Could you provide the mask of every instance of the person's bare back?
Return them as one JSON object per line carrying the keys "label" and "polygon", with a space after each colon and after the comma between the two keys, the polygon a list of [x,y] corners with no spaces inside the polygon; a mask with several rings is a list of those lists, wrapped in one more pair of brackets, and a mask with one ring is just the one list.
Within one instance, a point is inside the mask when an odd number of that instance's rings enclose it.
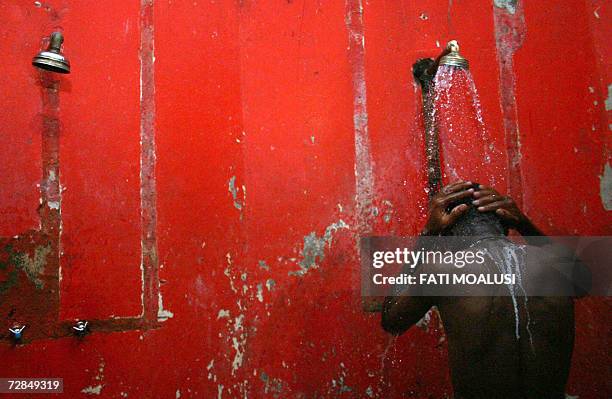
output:
{"label": "person's bare back", "polygon": [[[564,390],[570,367],[574,333],[573,300],[568,296],[545,297],[534,296],[528,297],[518,295],[513,297],[504,291],[492,296],[489,287],[484,287],[482,292],[473,292],[484,296],[459,297],[431,297],[440,314],[448,340],[449,361],[456,398],[565,398]],[[548,255],[544,261],[540,248],[525,247],[524,285],[534,278],[529,274],[557,270],[547,266],[555,260]],[[469,273],[486,273],[492,270],[491,260],[487,259],[484,265],[472,264]],[[502,286],[495,289],[502,291],[508,289]]]}

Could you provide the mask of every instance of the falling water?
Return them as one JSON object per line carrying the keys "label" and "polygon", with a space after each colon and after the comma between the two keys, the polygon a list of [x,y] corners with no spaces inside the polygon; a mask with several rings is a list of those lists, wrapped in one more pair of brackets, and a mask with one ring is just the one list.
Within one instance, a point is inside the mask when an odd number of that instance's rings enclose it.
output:
{"label": "falling water", "polygon": [[510,284],[506,285],[510,293],[512,300],[515,316],[515,337],[520,340],[520,325],[519,306],[518,297],[524,298],[524,303],[526,314],[526,330],[528,334],[530,343],[533,349],[532,335],[530,329],[530,317],[528,309],[528,297],[524,288],[525,246],[516,244],[509,242],[502,244],[498,241],[494,241],[484,244],[486,252],[498,269],[499,272],[505,274],[514,274],[516,277],[516,285]]}
{"label": "falling water", "polygon": [[387,360],[388,356],[388,354],[391,348],[396,349],[396,345],[398,337],[399,336],[393,336],[389,337],[388,342],[385,348],[383,353],[381,355],[381,369],[384,369],[386,360]]}
{"label": "falling water", "polygon": [[503,178],[499,165],[492,160],[502,160],[501,154],[495,147],[491,136],[487,131],[483,117],[482,108],[475,83],[469,70],[443,65],[438,68],[434,81],[434,92],[432,112],[431,118],[436,122],[429,125],[438,129],[441,149],[441,159],[444,166],[443,175],[447,182],[461,179],[487,182],[492,185]]}

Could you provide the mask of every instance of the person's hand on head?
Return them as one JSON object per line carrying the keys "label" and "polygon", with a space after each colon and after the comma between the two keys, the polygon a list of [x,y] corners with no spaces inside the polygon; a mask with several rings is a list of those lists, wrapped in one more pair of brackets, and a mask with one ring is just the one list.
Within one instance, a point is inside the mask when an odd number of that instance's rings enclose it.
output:
{"label": "person's hand on head", "polygon": [[443,188],[431,198],[429,205],[429,214],[427,223],[422,235],[436,235],[441,233],[450,226],[463,214],[470,208],[467,204],[461,204],[449,209],[447,208],[454,203],[463,199],[472,197],[475,191],[473,187],[473,183],[468,181],[460,181],[448,185]]}
{"label": "person's hand on head", "polygon": [[488,186],[480,185],[479,186],[478,190],[474,192],[474,198],[473,205],[477,207],[478,211],[485,212],[495,212],[509,228],[521,229],[519,228],[526,224],[527,219],[513,199],[508,196],[502,195],[493,188]]}

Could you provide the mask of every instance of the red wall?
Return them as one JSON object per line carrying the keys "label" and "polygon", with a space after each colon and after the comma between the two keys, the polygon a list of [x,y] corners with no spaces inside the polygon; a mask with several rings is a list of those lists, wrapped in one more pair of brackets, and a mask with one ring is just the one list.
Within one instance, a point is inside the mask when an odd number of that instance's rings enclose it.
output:
{"label": "red wall", "polygon": [[[488,133],[501,157],[492,161],[505,178],[495,184],[515,197],[538,226],[555,235],[611,235],[612,158],[610,154],[610,6],[603,1],[515,2],[511,0],[430,2],[392,1],[210,1],[112,0],[101,2],[7,0],[0,4],[2,68],[0,174],[0,317],[0,377],[64,377],[66,397],[98,395],[106,397],[267,397],[290,398],[339,397],[448,397],[451,392],[446,362],[446,342],[436,317],[396,339],[381,331],[374,301],[360,298],[357,241],[361,234],[416,234],[424,222],[426,202],[420,94],[409,69],[417,58],[435,56],[449,39],[459,39],[478,88]],[[587,298],[578,303],[576,349],[568,393],[583,399],[609,397],[609,299]],[[61,26],[73,73],[61,77],[35,70],[29,63],[46,35]],[[11,346],[5,331],[15,321],[27,324],[23,345]],[[81,340],[69,335],[74,318],[91,320],[93,333]],[[484,183],[491,172],[479,168],[473,173]]]}

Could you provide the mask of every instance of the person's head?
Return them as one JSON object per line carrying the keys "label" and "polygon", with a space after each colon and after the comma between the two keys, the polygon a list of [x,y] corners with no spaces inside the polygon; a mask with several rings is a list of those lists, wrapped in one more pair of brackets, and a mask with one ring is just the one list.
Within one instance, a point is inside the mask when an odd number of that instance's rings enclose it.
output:
{"label": "person's head", "polygon": [[[452,225],[448,227],[444,235],[453,236],[500,236],[507,235],[507,229],[503,224],[501,218],[493,212],[482,212],[478,211],[477,207],[472,204],[473,198],[469,197],[451,203],[447,208],[447,212],[460,205],[464,204],[468,206],[468,210],[459,217]],[[479,184],[475,182],[472,187],[474,190],[478,190]]]}

